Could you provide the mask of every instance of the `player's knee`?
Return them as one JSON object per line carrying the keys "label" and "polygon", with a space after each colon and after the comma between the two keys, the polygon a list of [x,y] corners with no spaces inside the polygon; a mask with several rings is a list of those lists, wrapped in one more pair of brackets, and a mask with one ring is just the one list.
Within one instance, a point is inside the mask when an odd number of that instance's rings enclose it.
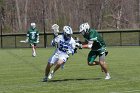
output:
{"label": "player's knee", "polygon": [[99,61],[100,65],[104,65],[106,63],[103,61]]}
{"label": "player's knee", "polygon": [[59,66],[63,64],[63,62],[57,62],[57,66],[58,64]]}
{"label": "player's knee", "polygon": [[62,64],[58,62],[57,65],[61,65]]}
{"label": "player's knee", "polygon": [[46,67],[50,68],[53,64],[49,63],[48,63]]}

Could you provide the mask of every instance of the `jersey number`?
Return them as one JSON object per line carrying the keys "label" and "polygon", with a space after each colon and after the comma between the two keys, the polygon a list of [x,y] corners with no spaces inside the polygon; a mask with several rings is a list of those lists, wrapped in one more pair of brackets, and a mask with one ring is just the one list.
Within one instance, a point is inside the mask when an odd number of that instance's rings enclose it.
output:
{"label": "jersey number", "polygon": [[64,51],[62,52],[66,52],[68,50],[68,46],[60,44],[59,50]]}
{"label": "jersey number", "polygon": [[35,33],[32,33],[32,39],[35,39]]}

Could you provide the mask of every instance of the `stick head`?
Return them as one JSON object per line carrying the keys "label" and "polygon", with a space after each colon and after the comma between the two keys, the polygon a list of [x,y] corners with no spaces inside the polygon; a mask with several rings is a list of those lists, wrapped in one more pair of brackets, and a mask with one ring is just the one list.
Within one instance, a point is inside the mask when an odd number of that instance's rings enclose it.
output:
{"label": "stick head", "polygon": [[28,43],[24,40],[19,41],[22,43]]}
{"label": "stick head", "polygon": [[53,32],[55,35],[59,33],[59,26],[57,24],[53,24],[52,27]]}

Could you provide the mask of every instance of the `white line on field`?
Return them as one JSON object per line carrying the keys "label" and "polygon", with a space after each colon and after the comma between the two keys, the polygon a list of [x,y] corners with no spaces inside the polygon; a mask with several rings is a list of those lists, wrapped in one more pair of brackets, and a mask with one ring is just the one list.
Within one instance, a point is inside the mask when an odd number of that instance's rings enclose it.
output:
{"label": "white line on field", "polygon": [[117,92],[109,92],[112,93],[128,93],[139,92],[140,90],[129,90],[131,91],[127,91]]}

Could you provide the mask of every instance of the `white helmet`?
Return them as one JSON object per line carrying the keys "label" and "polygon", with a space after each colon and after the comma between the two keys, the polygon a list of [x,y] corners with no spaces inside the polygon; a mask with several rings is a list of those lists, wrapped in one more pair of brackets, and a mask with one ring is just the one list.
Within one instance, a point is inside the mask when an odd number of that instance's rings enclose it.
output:
{"label": "white helmet", "polygon": [[64,26],[63,29],[64,33],[69,34],[73,34],[72,28],[69,26]]}
{"label": "white helmet", "polygon": [[88,23],[84,23],[80,25],[79,30],[80,28],[79,32],[83,32],[81,31],[87,32],[90,28],[89,24]]}
{"label": "white helmet", "polygon": [[36,24],[35,23],[31,23],[31,27],[34,29],[36,26]]}
{"label": "white helmet", "polygon": [[69,40],[70,39],[72,34],[73,34],[72,28],[69,26],[64,26],[63,28],[64,34],[63,32],[64,36],[64,39]]}

